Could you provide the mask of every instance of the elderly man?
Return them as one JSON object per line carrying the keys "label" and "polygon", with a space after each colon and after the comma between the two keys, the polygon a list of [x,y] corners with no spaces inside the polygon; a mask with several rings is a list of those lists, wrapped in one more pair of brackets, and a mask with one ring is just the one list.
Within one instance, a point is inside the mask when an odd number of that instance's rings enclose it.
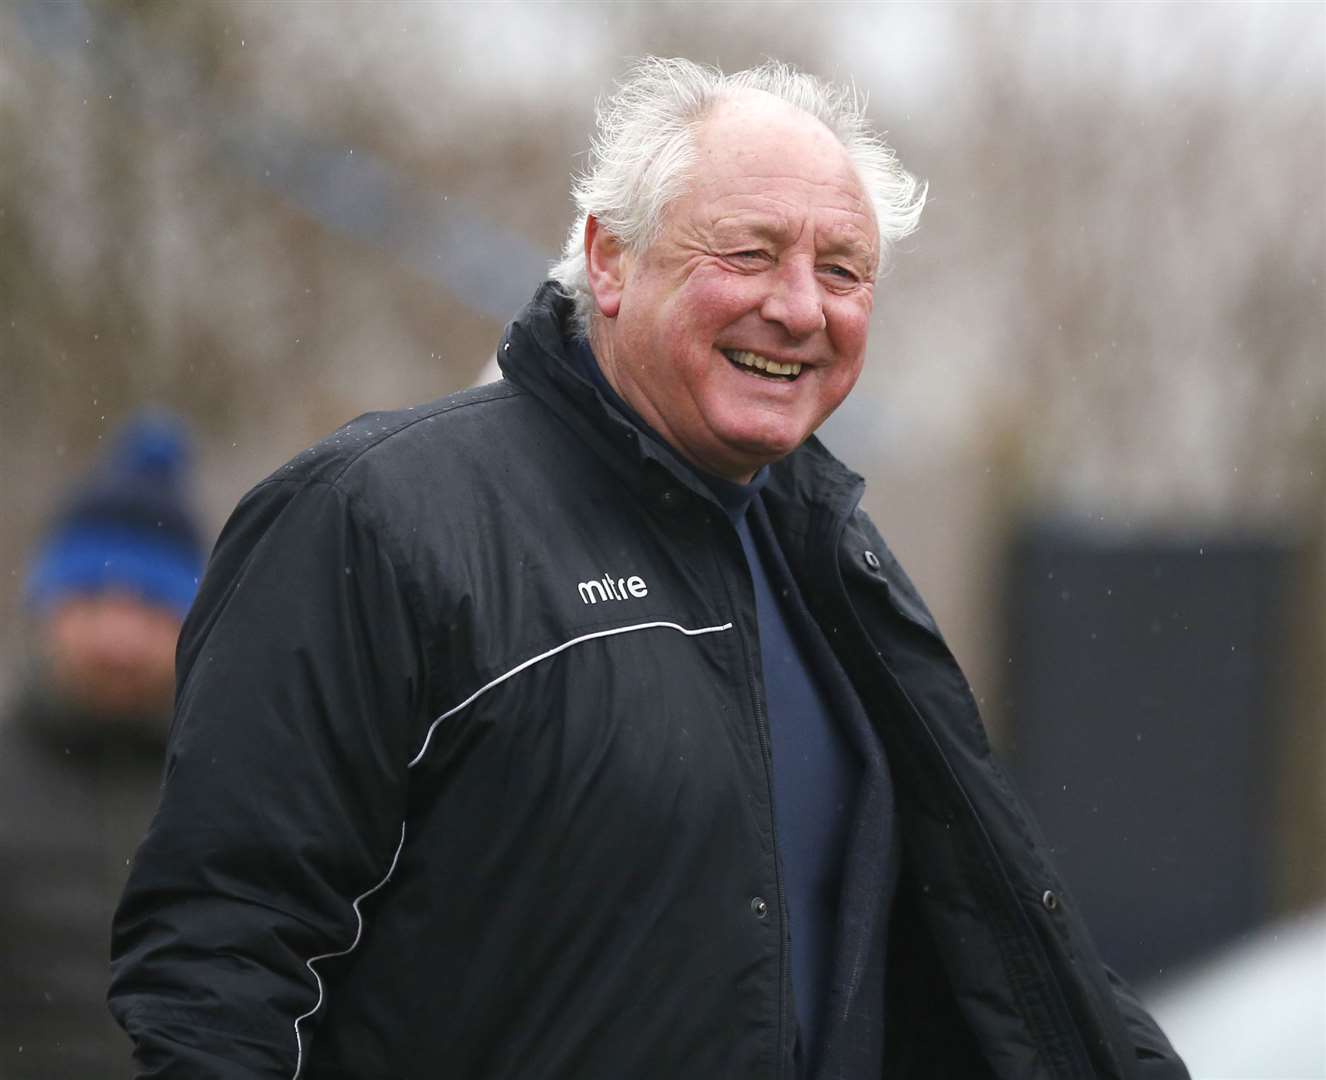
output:
{"label": "elderly man", "polygon": [[729,76],[681,61],[646,60],[605,104],[566,259],[508,329],[498,352],[506,379],[402,414],[366,416],[283,468],[247,496],[223,535],[182,639],[178,704],[162,807],[138,857],[115,924],[112,1008],[135,1040],[142,1074],[155,1077],[464,1078],[1118,1078],[1186,1076],[1162,1034],[1099,962],[1028,821],[990,757],[970,692],[920,600],[857,505],[862,483],[810,436],[853,387],[863,364],[875,280],[887,246],[915,226],[922,194],[868,127],[852,95],[775,64]]}

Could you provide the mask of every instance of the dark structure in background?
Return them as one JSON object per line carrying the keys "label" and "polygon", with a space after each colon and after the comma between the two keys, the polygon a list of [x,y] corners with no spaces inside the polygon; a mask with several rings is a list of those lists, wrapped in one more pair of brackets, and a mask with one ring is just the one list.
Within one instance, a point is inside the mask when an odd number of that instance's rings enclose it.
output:
{"label": "dark structure in background", "polygon": [[1009,640],[1008,680],[1013,766],[1106,959],[1129,979],[1141,984],[1261,923],[1272,911],[1276,849],[1275,755],[1290,660],[1285,646],[1291,550],[1252,540],[1211,544],[1140,539],[1111,542],[1096,535],[1041,526],[1027,530],[1013,548],[1007,605]]}

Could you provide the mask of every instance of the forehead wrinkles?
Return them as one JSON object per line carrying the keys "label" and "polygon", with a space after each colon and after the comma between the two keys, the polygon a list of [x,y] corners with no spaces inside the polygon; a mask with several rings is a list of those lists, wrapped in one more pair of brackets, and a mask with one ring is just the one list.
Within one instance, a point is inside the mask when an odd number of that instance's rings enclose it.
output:
{"label": "forehead wrinkles", "polygon": [[851,176],[816,179],[789,173],[743,173],[738,175],[701,177],[692,189],[692,198],[699,203],[718,204],[730,200],[757,199],[775,199],[791,207],[830,208],[866,215],[869,211],[869,204],[859,183]]}

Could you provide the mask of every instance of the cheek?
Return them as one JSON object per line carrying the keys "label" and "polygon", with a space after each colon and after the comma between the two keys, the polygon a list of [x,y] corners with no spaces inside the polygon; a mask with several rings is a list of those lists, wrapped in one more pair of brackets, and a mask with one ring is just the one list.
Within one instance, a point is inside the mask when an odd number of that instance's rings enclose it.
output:
{"label": "cheek", "polygon": [[868,335],[872,305],[870,298],[842,298],[838,303],[826,307],[826,317],[830,336],[836,352],[843,357],[863,357]]}
{"label": "cheek", "polygon": [[822,386],[818,404],[821,422],[841,405],[855,385],[862,369],[862,362],[844,363],[836,367],[830,379]]}
{"label": "cheek", "polygon": [[750,312],[759,310],[762,297],[757,279],[725,272],[707,271],[694,274],[685,288],[678,294],[671,324],[662,328],[666,334],[682,328],[711,338]]}
{"label": "cheek", "polygon": [[835,409],[854,387],[863,369],[869,322],[868,314],[861,314],[851,319],[841,320],[830,327],[831,339],[837,359],[824,390],[825,406],[830,410]]}

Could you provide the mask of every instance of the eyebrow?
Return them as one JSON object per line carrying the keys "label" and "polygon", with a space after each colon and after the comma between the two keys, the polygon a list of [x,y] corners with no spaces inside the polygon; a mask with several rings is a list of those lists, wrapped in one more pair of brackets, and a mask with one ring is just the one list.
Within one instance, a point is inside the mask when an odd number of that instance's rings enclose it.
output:
{"label": "eyebrow", "polygon": [[762,240],[777,241],[784,239],[791,231],[790,224],[787,218],[771,215],[753,219],[747,217],[739,223],[729,223],[721,219],[715,224],[714,230],[716,238],[723,242],[739,242],[750,235]]}
{"label": "eyebrow", "polygon": [[871,263],[875,260],[877,253],[873,248],[868,239],[863,240],[857,237],[855,230],[838,230],[827,235],[826,242],[820,250],[827,254],[838,254],[860,259],[864,262]]}

